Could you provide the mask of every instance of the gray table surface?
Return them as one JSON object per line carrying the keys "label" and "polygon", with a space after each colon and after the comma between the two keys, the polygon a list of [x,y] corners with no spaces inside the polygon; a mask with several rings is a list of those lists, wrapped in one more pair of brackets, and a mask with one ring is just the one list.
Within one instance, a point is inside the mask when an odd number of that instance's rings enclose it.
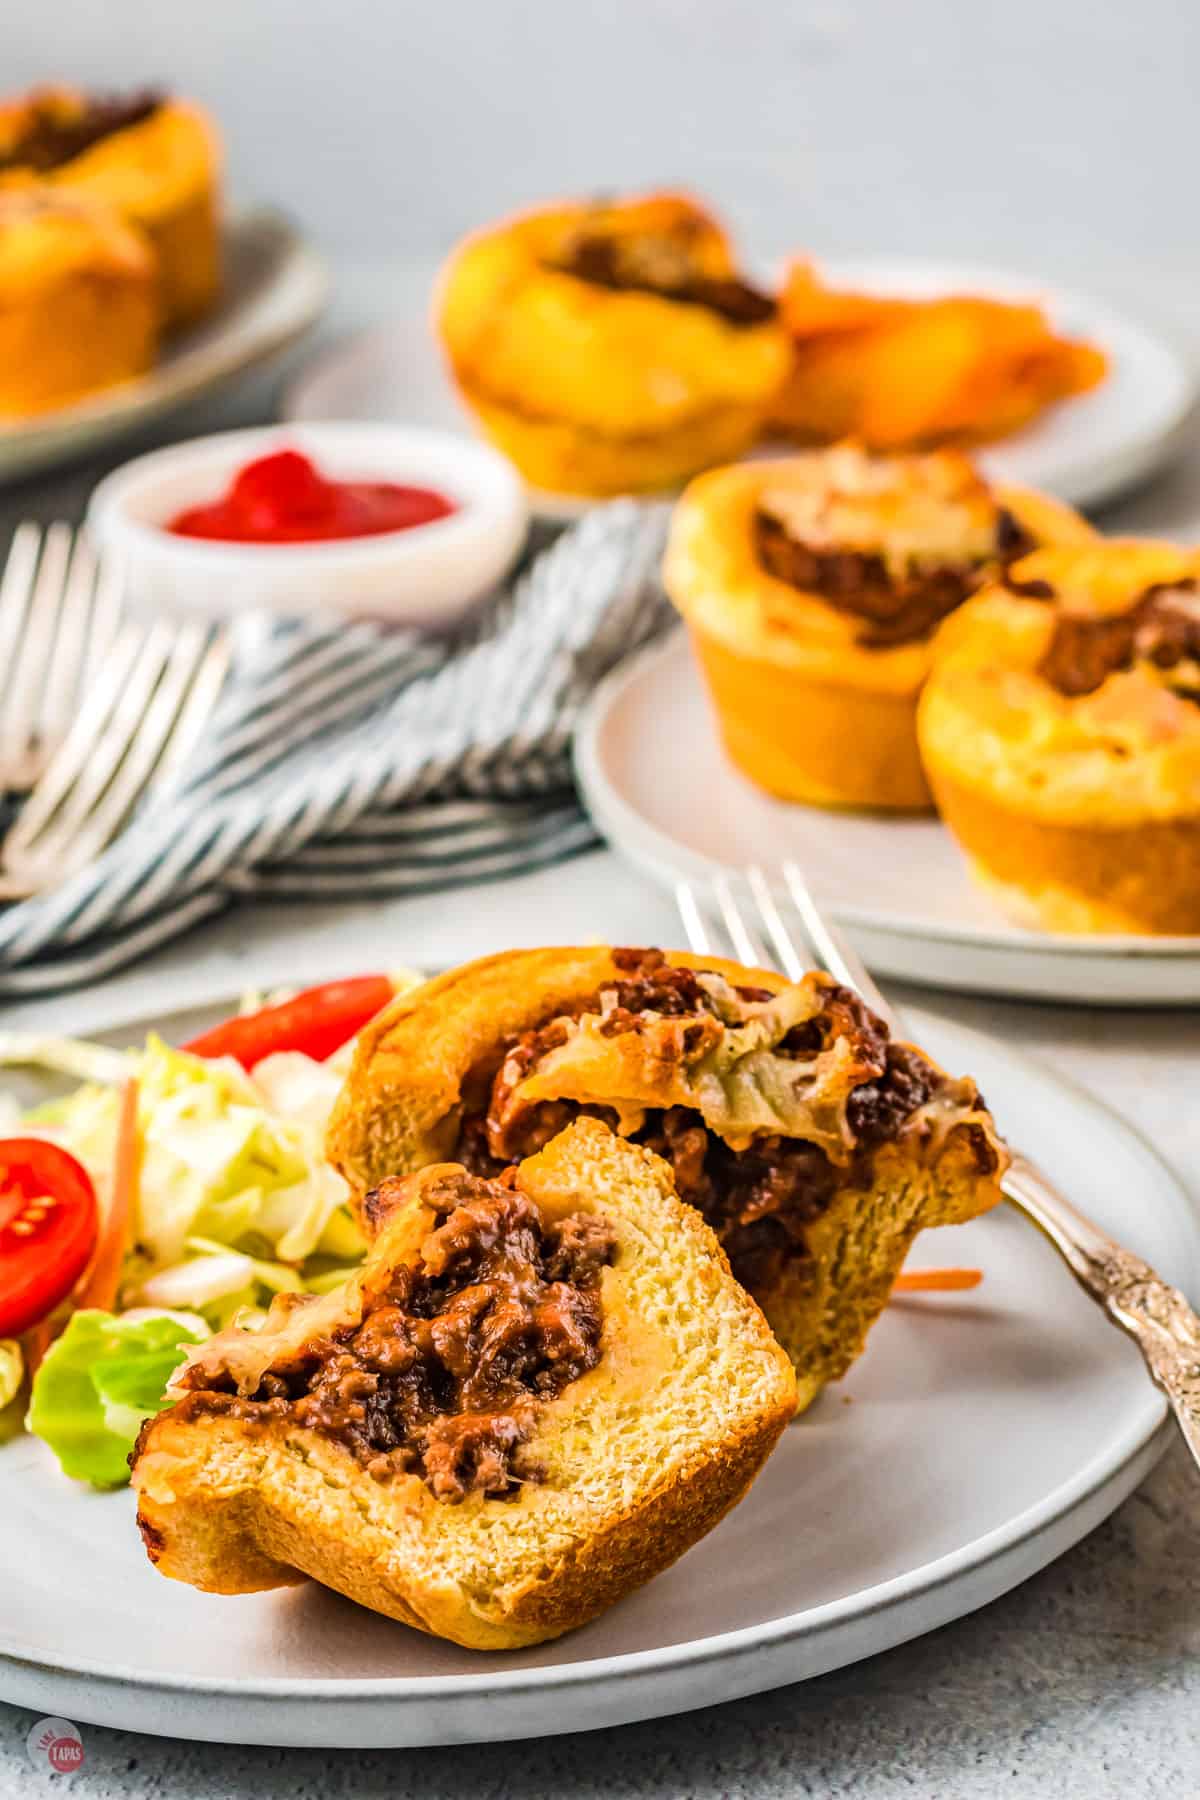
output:
{"label": "gray table surface", "polygon": [[[96,1797],[265,1800],[350,1800],[566,1800],[566,1796],[778,1800],[791,1796],[854,1796],[859,1800],[996,1800],[997,1796],[1190,1800],[1200,1791],[1200,1560],[1196,1555],[1196,1477],[1174,1450],[1112,1519],[1049,1569],[979,1613],[880,1657],[804,1684],[678,1718],[529,1743],[386,1752],[327,1752],[193,1745],[83,1727],[86,1762],[70,1789]],[[17,1797],[63,1780],[30,1775],[23,1744],[34,1715],[0,1707],[0,1795]]]}
{"label": "gray table surface", "polygon": [[[989,1607],[910,1645],[810,1683],[671,1720],[526,1744],[373,1753],[244,1749],[161,1740],[83,1726],[86,1765],[75,1777],[34,1776],[24,1750],[33,1715],[0,1705],[0,1797],[65,1786],[85,1795],[245,1800],[263,1796],[491,1796],[714,1796],[854,1795],[869,1800],[1017,1795],[1189,1797],[1200,1793],[1200,1568],[1196,1477],[1174,1447],[1140,1490],[1101,1528],[1053,1566]],[[254,908],[212,923],[133,970],[85,993],[5,1009],[3,1022],[80,1030],[237,991],[245,983],[308,979],[360,965],[364,938],[388,947],[392,960],[435,964],[538,938],[550,910],[560,940],[654,941],[671,933],[671,911],[663,896],[605,851],[552,871],[483,889],[362,907]],[[1099,1012],[921,993],[920,1004],[1036,1051],[1130,1116],[1176,1166],[1200,1204],[1200,1136],[1195,1101],[1200,1032],[1197,1013]],[[1200,535],[1200,439],[1167,472],[1105,516],[1112,528]],[[327,335],[412,301],[423,272],[375,268],[345,273]],[[15,518],[78,513],[99,464],[10,490],[0,497],[0,534]],[[1191,281],[1177,271],[1154,284],[1118,271],[1092,284],[1189,336]],[[276,372],[175,420],[172,436],[270,416],[280,378]]]}

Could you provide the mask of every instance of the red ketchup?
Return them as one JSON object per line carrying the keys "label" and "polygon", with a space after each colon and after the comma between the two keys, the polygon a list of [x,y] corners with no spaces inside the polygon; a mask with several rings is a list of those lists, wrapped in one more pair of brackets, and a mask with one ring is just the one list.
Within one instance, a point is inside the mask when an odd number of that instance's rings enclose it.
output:
{"label": "red ketchup", "polygon": [[305,456],[294,450],[281,450],[250,463],[238,472],[226,493],[213,502],[181,510],[166,526],[171,533],[189,538],[259,544],[283,544],[350,539],[406,530],[451,516],[457,509],[454,503],[433,490],[387,482],[329,480]]}

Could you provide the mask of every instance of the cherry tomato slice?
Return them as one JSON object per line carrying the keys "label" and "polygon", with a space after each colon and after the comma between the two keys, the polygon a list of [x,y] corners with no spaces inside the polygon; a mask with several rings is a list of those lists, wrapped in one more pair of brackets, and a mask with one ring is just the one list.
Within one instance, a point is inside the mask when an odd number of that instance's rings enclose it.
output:
{"label": "cherry tomato slice", "polygon": [[33,1326],[70,1293],[87,1267],[98,1233],[98,1209],[93,1183],[83,1166],[67,1152],[43,1139],[0,1139],[0,1337],[16,1337]]}
{"label": "cherry tomato slice", "polygon": [[232,1056],[248,1071],[272,1053],[297,1050],[317,1060],[325,1060],[351,1038],[393,998],[393,982],[385,975],[373,975],[324,984],[301,993],[286,1002],[223,1023],[182,1046],[187,1052],[207,1058]]}

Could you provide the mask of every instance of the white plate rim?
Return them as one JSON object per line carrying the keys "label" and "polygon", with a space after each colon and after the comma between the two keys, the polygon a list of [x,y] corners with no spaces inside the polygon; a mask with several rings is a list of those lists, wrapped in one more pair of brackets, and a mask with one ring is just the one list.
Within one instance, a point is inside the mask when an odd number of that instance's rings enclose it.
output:
{"label": "white plate rim", "polygon": [[1163,1451],[1171,1440],[1164,1400],[1158,1399],[1151,1423],[1129,1426],[1116,1453],[1096,1456],[1080,1473],[1037,1504],[957,1550],[904,1575],[797,1614],[669,1646],[549,1667],[475,1675],[370,1677],[348,1681],[333,1677],[268,1677],[230,1682],[211,1676],[158,1674],[147,1678],[143,1670],[86,1657],[73,1662],[50,1662],[0,1650],[0,1665],[110,1680],[153,1693],[199,1693],[216,1698],[288,1698],[302,1700],[408,1699],[501,1695],[587,1686],[664,1669],[680,1670],[813,1636],[829,1627],[884,1612],[899,1602],[921,1598],[987,1566],[1027,1540],[1050,1529],[1119,1478],[1163,1430]]}
{"label": "white plate rim", "polygon": [[[1153,360],[1175,385],[1174,401],[1158,420],[1106,447],[1102,455],[1065,462],[1051,485],[1056,496],[1074,505],[1099,506],[1137,483],[1169,456],[1174,444],[1200,402],[1200,367],[1185,357],[1169,336],[1086,292],[1010,269],[929,258],[877,257],[816,259],[826,276],[836,283],[902,291],[907,285],[919,292],[930,284],[945,291],[965,290],[1012,300],[1030,299],[1042,305],[1060,325],[1068,317],[1078,321],[1077,328],[1129,359]],[[978,459],[986,464],[990,452],[1001,456],[1025,434],[1019,433],[977,446]],[[1040,418],[1028,429],[1037,430]]]}
{"label": "white plate rim", "polygon": [[[1098,1524],[1149,1470],[1171,1441],[1166,1401],[1147,1379],[1143,1402],[1114,1445],[1092,1456],[1073,1476],[1009,1520],[941,1557],[892,1579],[796,1614],[676,1644],[549,1667],[474,1675],[370,1677],[347,1681],[332,1677],[267,1677],[227,1682],[212,1676],[155,1674],[93,1658],[47,1661],[0,1648],[0,1674],[11,1672],[22,1690],[17,1703],[49,1703],[50,1689],[82,1679],[132,1691],[142,1701],[190,1695],[209,1700],[274,1700],[317,1705],[321,1713],[368,1703],[509,1700],[587,1688],[609,1692],[640,1676],[666,1678],[714,1664],[743,1663],[760,1651],[774,1652],[959,1585],[1030,1543],[1038,1545],[1033,1565],[936,1622],[967,1615],[1046,1565]],[[1077,1107],[1123,1137],[1155,1176],[1161,1197],[1169,1196],[1190,1235],[1189,1287],[1200,1280],[1200,1221],[1180,1179],[1139,1129],[1086,1089],[1036,1057],[958,1022],[926,1020],[918,1011],[919,1031],[947,1032],[970,1062],[973,1045],[984,1044],[1043,1084],[1069,1092]],[[170,1027],[171,1019],[200,1008],[148,1011],[110,1027],[111,1032]],[[484,1741],[529,1733],[506,1730],[502,1731],[380,1739],[394,1744]],[[697,1697],[695,1707],[786,1684],[799,1678],[776,1665],[769,1679],[716,1698]],[[869,1655],[922,1635],[932,1625],[917,1625],[861,1653]],[[222,1731],[202,1731],[197,1737],[234,1742],[296,1741],[256,1735],[225,1737]],[[627,1714],[629,1721],[688,1710],[675,1703]],[[236,1005],[236,999],[217,997],[210,1004],[220,1009]],[[128,1728],[156,1731],[143,1716]],[[1105,1509],[1078,1520],[1096,1499]],[[1059,1532],[1048,1550],[1045,1542],[1065,1523],[1068,1535]],[[178,1735],[177,1725],[162,1724],[162,1733]],[[569,1720],[562,1731],[588,1728]]]}
{"label": "white plate rim", "polygon": [[[667,664],[687,652],[687,627],[681,626],[620,662],[597,686],[585,704],[576,727],[573,756],[577,779],[588,805],[603,820],[616,820],[625,827],[617,842],[626,853],[667,880],[711,875],[737,871],[681,844],[644,818],[609,781],[600,751],[600,738],[609,714],[628,687],[661,661]],[[868,907],[840,904],[833,908],[839,920],[851,926],[924,940],[1058,956],[1111,956],[1125,960],[1200,959],[1200,935],[1141,938],[1126,934],[1058,935],[1007,925],[928,925]]]}

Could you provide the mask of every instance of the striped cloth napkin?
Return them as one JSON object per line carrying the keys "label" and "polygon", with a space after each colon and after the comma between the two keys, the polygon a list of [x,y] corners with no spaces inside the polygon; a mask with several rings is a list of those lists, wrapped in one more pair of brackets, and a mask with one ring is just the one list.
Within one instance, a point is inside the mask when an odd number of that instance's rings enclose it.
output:
{"label": "striped cloth napkin", "polygon": [[385,631],[375,626],[251,619],[239,623],[232,673],[200,752],[168,797],[150,802],[102,858],[55,890],[0,912],[0,998],[92,982],[241,899],[394,895],[509,875],[564,859],[597,841],[573,789],[569,745],[579,711],[596,684],[620,658],[658,633],[672,616],[658,580],[668,509],[622,501],[595,509],[525,563],[513,582],[453,639]]}

